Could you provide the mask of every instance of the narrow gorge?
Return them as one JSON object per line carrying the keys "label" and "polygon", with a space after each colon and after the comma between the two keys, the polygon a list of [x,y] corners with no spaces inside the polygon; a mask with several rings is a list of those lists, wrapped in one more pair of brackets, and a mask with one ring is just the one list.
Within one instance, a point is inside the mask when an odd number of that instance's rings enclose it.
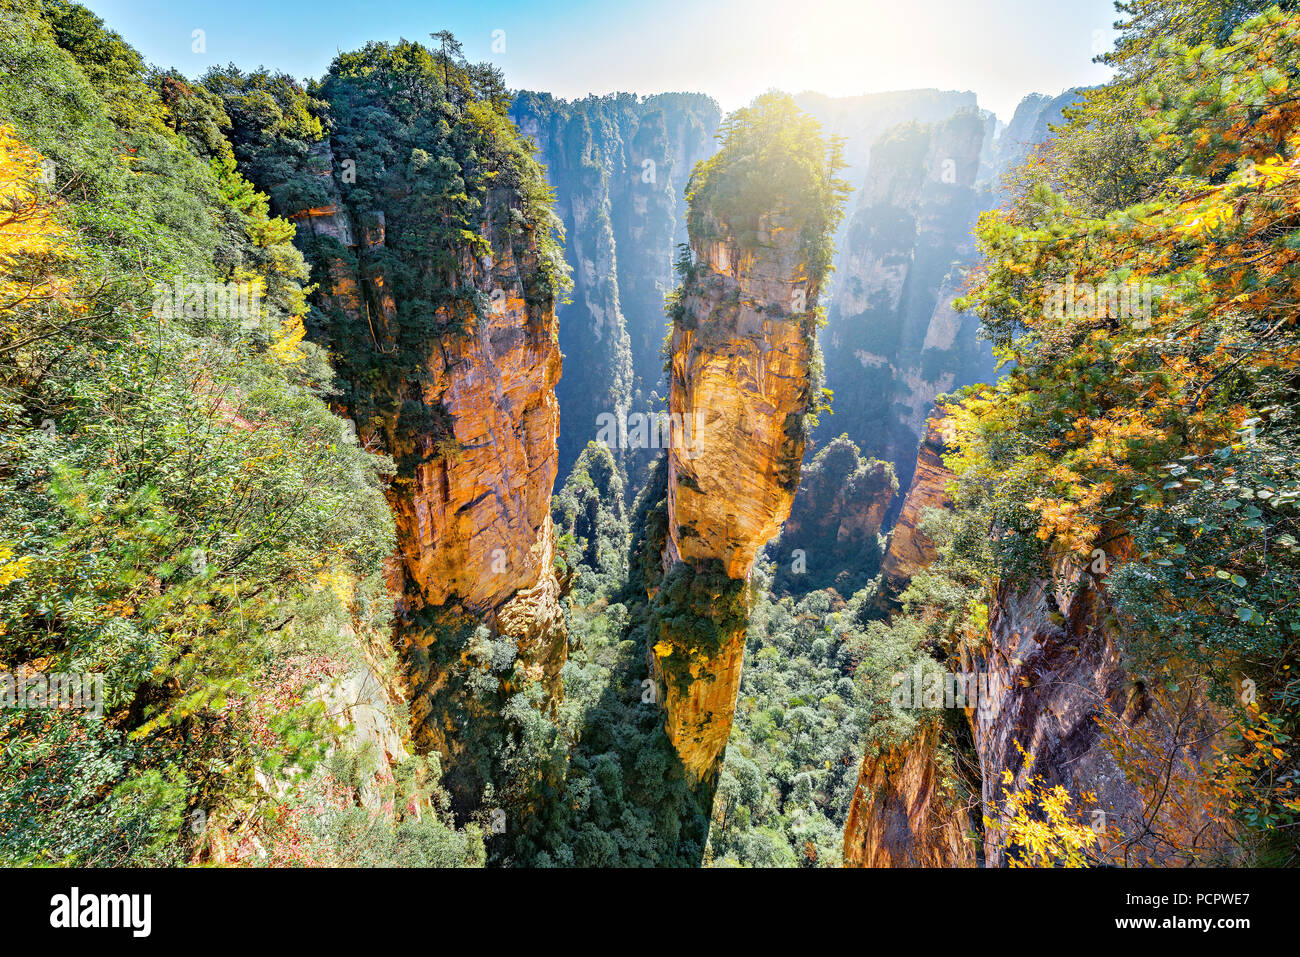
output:
{"label": "narrow gorge", "polygon": [[[192,27],[192,70],[144,29],[139,50],[88,7],[67,0],[0,0],[0,814],[0,863],[31,867],[1092,868],[1295,866],[1300,819],[1300,518],[1297,308],[1300,292],[1300,17],[1289,3],[1125,3],[1089,59],[1037,35],[1031,18],[990,36],[972,73],[964,37],[896,42],[880,10],[748,11],[725,22],[711,6],[631,15],[458,11],[474,33],[431,32],[409,9],[314,57],[286,46],[281,66],[248,68],[257,49],[237,29]],[[968,70],[971,89],[892,88]],[[853,39],[843,78],[819,57]],[[772,58],[744,38],[757,23],[774,37]],[[871,74],[900,45],[908,68]],[[183,37],[174,10],[157,21]]]}

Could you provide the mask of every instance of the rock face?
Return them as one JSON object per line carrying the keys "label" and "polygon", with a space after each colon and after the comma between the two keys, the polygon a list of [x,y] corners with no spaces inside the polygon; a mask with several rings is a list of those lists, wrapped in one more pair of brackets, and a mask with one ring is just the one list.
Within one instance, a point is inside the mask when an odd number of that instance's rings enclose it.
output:
{"label": "rock face", "polygon": [[883,134],[872,147],[869,170],[840,253],[824,339],[828,383],[835,394],[834,429],[847,431],[867,454],[894,461],[901,482],[909,482],[913,453],[938,394],[972,382],[989,380],[994,370],[990,348],[976,339],[977,319],[955,314],[950,301],[960,293],[963,266],[975,260],[970,230],[981,207],[977,179],[982,148],[990,130],[986,116],[969,109],[934,124],[903,124]]}
{"label": "rock face", "polygon": [[928,565],[935,557],[934,543],[919,527],[923,511],[928,508],[951,508],[952,504],[945,487],[955,477],[942,461],[952,427],[946,420],[937,417],[929,420],[924,438],[920,446],[910,485],[898,518],[891,533],[888,546],[881,567],[881,598],[894,598],[914,574]]}
{"label": "rock face", "polygon": [[[976,95],[969,91],[943,91],[936,89],[917,89],[844,97],[833,97],[813,92],[801,93],[796,98],[797,105],[820,122],[826,134],[844,138],[845,177],[857,193],[866,188],[873,149],[882,135],[893,128],[908,123],[931,124],[943,122],[959,112],[979,110]],[[847,248],[846,233],[852,222],[846,218],[836,235],[836,245],[843,255]],[[850,196],[850,208],[856,206],[859,198]]]}
{"label": "rock face", "polygon": [[[1118,619],[1107,596],[1105,571],[1065,558],[1046,577],[1017,587],[1007,582],[990,583],[987,640],[958,642],[958,650],[940,664],[950,672],[978,677],[981,699],[968,701],[963,711],[967,732],[936,721],[923,724],[914,738],[865,756],[845,833],[845,863],[862,866],[1004,866],[1019,851],[1007,841],[1004,791],[1064,786],[1084,823],[1106,833],[1091,854],[1099,860],[1127,865],[1180,863],[1174,847],[1225,848],[1230,841],[1220,825],[1208,817],[1202,779],[1226,719],[1205,699],[1195,672],[1182,673],[1176,691],[1148,688],[1125,668],[1117,649]],[[943,420],[932,418],[909,492],[882,568],[882,594],[890,599],[935,558],[935,546],[915,525],[922,508],[949,505],[943,486],[953,477],[939,459],[949,439]],[[944,753],[964,750],[978,766],[981,818],[992,822],[983,835],[981,860],[969,838],[973,814],[939,784]],[[1132,544],[1118,535],[1105,544],[1106,565],[1112,570],[1128,559]],[[1115,741],[1122,741],[1134,759],[1126,769],[1116,757]],[[1133,772],[1144,760],[1159,773]]]}
{"label": "rock face", "polygon": [[[349,211],[341,200],[297,214],[301,238],[323,274],[318,300],[325,327],[319,334],[336,353],[344,387],[341,412],[354,418],[362,445],[393,457],[397,469],[386,492],[397,526],[398,550],[386,567],[389,587],[397,603],[397,644],[408,660],[408,689],[416,746],[451,753],[445,709],[436,704],[448,677],[430,646],[440,640],[439,628],[429,626],[429,614],[467,615],[515,641],[526,668],[556,696],[567,647],[555,573],[550,496],[556,478],[559,405],[554,391],[562,368],[553,298],[536,295],[539,258],[531,227],[508,231],[505,225],[521,218],[519,196],[506,189],[491,189],[483,205],[479,231],[490,252],[478,256],[467,247],[455,253],[455,296],[446,297],[418,324],[408,321],[394,292],[392,239],[410,228],[384,210]],[[336,164],[325,140],[318,163],[329,171]]]}
{"label": "rock face", "polygon": [[670,417],[682,423],[683,441],[669,450],[669,562],[720,559],[730,578],[747,578],[758,550],[775,535],[789,514],[803,448],[803,439],[789,435],[794,418],[808,409],[812,347],[804,322],[785,313],[797,295],[807,297],[808,308],[816,308],[817,286],[811,286],[796,243],[781,236],[786,227],[775,219],[766,228],[757,251],[743,251],[726,240],[700,244],[694,281],[687,285],[682,301],[687,318],[675,327],[671,343]]}
{"label": "rock face", "polygon": [[[970,811],[943,782],[951,777],[940,768],[943,730],[937,721],[925,721],[912,739],[864,756],[845,831],[844,858],[846,866],[879,867],[960,867],[976,865],[976,852],[970,837],[972,826]],[[876,608],[888,613],[912,576],[930,564],[937,555],[933,541],[918,528],[924,509],[952,507],[946,488],[954,474],[942,464],[951,430],[949,421],[936,417],[929,420],[910,485],[883,559]]]}
{"label": "rock face", "polygon": [[375,763],[375,773],[360,783],[358,800],[372,812],[382,812],[379,784],[392,781],[395,768],[410,757],[404,736],[408,729],[398,726],[393,719],[393,701],[390,692],[370,668],[362,666],[322,686],[316,693],[328,711],[342,725],[349,728],[347,739],[352,747],[369,747]]}
{"label": "rock face", "polygon": [[665,730],[691,780],[703,781],[715,774],[729,737],[741,678],[744,649],[744,632],[741,628],[725,636],[721,650],[707,657],[702,668],[697,668],[684,688],[667,677],[661,668],[657,673],[664,686]]}
{"label": "rock face", "polygon": [[401,570],[410,585],[400,591],[436,605],[455,599],[480,613],[500,608],[515,593],[533,588],[548,577],[552,552],[548,496],[556,478],[559,411],[553,388],[561,375],[554,316],[529,309],[519,289],[518,266],[506,253],[489,266],[467,261],[464,277],[482,290],[508,289],[499,309],[480,319],[467,335],[439,343],[427,360],[433,382],[419,395],[422,406],[442,410],[452,429],[441,450],[428,433],[406,431],[401,420],[380,422],[385,447],[398,455],[418,458],[410,476],[398,476],[391,501],[399,529]]}
{"label": "rock face", "polygon": [[1079,100],[1081,91],[1071,90],[1053,97],[1040,94],[1030,94],[1020,101],[1010,122],[998,132],[997,138],[986,144],[980,177],[989,196],[987,205],[998,205],[1008,197],[999,180],[1002,174],[1023,162],[1036,147],[1050,139],[1052,126],[1063,121],[1063,111]]}
{"label": "rock face", "polygon": [[[1000,813],[1003,789],[1020,790],[1034,774],[1048,787],[1062,785],[1076,800],[1089,791],[1097,797],[1094,803],[1080,802],[1086,819],[1109,830],[1097,853],[1103,859],[1127,865],[1164,865],[1180,863],[1168,850],[1174,846],[1224,847],[1227,835],[1206,814],[1199,801],[1191,800],[1225,721],[1199,693],[1195,675],[1186,675],[1178,692],[1167,694],[1147,689],[1124,669],[1115,643],[1104,581],[1081,568],[1058,568],[1056,589],[1043,581],[1023,590],[1001,585],[990,611],[990,644],[986,651],[966,655],[962,668],[987,674],[989,687],[1002,689],[994,708],[971,712],[971,724],[983,782],[984,815],[995,823],[985,833],[986,866],[1005,866],[1008,856]],[[1122,768],[1104,741],[1103,720],[1112,723],[1118,736],[1140,742],[1136,753],[1161,757],[1161,770],[1149,787],[1142,787]],[[1020,749],[1033,757],[1031,767]]]}
{"label": "rock face", "polygon": [[845,830],[843,858],[846,867],[973,867],[976,863],[975,848],[969,838],[971,823],[969,810],[944,783],[946,776],[937,756],[940,733],[937,721],[926,721],[911,742],[864,758]]}
{"label": "rock face", "polygon": [[[557,391],[566,425],[559,444],[559,473],[562,480],[589,441],[598,437],[600,415],[643,414],[650,409],[650,392],[664,393],[661,351],[665,331],[664,296],[674,285],[673,267],[676,245],[686,242],[684,186],[693,165],[713,153],[720,112],[714,100],[701,94],[664,94],[644,98],[627,93],[566,102],[545,94],[525,92],[517,95],[510,113],[523,133],[534,140],[556,195],[556,210],[566,230],[566,257],[573,271],[572,302],[559,306],[560,342],[568,370]],[[615,448],[616,455],[634,474],[650,454]]]}

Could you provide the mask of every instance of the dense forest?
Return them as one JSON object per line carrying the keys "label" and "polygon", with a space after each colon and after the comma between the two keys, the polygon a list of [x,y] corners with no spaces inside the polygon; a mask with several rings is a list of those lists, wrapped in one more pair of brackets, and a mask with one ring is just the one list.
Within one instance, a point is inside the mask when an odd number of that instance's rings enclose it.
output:
{"label": "dense forest", "polygon": [[498,66],[470,62],[450,31],[341,52],[316,80],[228,63],[194,77],[150,63],[91,11],[69,0],[0,0],[0,752],[0,863],[10,866],[825,867],[1296,866],[1300,820],[1300,421],[1300,11],[1260,0],[1124,0],[1104,85],[1026,100],[1009,127],[964,95],[925,91],[842,99],[770,92],[726,116],[702,93],[574,99],[511,89]]}

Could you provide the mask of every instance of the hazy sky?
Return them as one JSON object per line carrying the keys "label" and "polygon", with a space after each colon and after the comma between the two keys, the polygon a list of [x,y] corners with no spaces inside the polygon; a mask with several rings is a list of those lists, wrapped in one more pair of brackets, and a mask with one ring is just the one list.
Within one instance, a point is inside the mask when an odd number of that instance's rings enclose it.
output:
{"label": "hazy sky", "polygon": [[[1094,52],[1111,47],[1112,0],[748,0],[665,0],[637,2],[561,0],[81,0],[153,62],[195,77],[211,65],[233,61],[244,69],[264,65],[304,78],[323,74],[336,51],[353,49],[370,40],[427,39],[428,33],[448,27],[464,45],[467,58],[497,62],[511,88],[548,91],[567,98],[618,91],[645,93],[683,90],[710,93],[729,111],[769,88],[847,95],[922,87],[976,91],[980,103],[1006,121],[1026,92],[1053,93],[1106,80],[1109,71],[1090,62]],[[192,51],[194,30],[204,30],[205,53]]]}

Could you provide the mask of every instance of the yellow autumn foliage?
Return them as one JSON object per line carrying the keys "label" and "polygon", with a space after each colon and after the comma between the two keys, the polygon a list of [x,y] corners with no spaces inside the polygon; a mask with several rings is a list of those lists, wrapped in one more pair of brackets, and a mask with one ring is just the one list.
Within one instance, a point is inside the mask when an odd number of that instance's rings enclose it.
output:
{"label": "yellow autumn foliage", "polygon": [[67,230],[57,215],[61,202],[43,192],[44,158],[20,140],[9,127],[0,125],[0,307],[9,335],[20,339],[31,333],[17,319],[14,309],[31,307],[53,300],[65,306],[76,306],[70,300],[71,283],[62,265],[72,257]]}

